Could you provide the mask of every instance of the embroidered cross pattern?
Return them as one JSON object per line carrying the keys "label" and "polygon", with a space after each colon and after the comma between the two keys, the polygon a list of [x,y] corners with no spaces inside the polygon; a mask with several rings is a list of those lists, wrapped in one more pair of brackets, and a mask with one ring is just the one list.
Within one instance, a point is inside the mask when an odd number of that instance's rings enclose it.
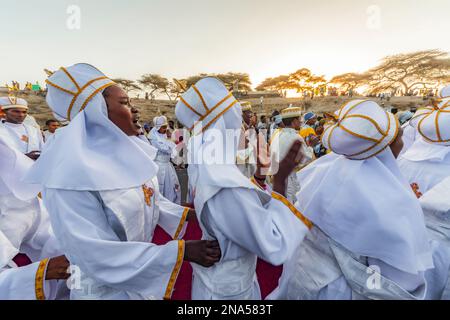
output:
{"label": "embroidered cross pattern", "polygon": [[154,190],[151,188],[144,185],[143,184],[142,188],[144,195],[145,201],[148,206],[151,206],[151,199],[154,194]]}

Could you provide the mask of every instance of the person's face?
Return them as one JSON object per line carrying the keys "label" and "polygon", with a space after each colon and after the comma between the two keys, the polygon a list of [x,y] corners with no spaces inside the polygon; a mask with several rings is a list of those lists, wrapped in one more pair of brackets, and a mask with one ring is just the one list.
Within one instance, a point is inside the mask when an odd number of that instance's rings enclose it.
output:
{"label": "person's face", "polygon": [[167,132],[167,126],[163,126],[157,131],[162,134],[168,133]]}
{"label": "person's face", "polygon": [[59,127],[59,123],[57,122],[51,122],[48,126],[48,128],[49,132],[54,133],[55,133],[55,132]]}
{"label": "person's face", "polygon": [[293,120],[291,124],[292,128],[296,130],[300,130],[301,128],[301,123],[300,118],[297,118],[293,119]]}
{"label": "person's face", "polygon": [[390,146],[392,152],[395,158],[399,158],[398,157],[404,145],[402,137],[403,135],[403,130],[400,126],[399,131],[397,137]]}
{"label": "person's face", "polygon": [[246,124],[250,126],[252,121],[253,113],[250,111],[244,111],[243,114],[243,119]]}
{"label": "person's face", "polygon": [[15,124],[22,124],[26,117],[28,112],[26,109],[18,108],[14,108],[12,109],[7,109],[5,112],[5,118],[7,122]]}
{"label": "person's face", "polygon": [[251,124],[252,126],[256,126],[257,122],[257,117],[256,113],[254,113],[251,118]]}
{"label": "person's face", "polygon": [[317,119],[318,118],[315,117],[311,118],[311,119],[307,121],[307,124],[311,126],[315,124],[317,120]]}
{"label": "person's face", "polygon": [[115,85],[106,89],[105,96],[104,94],[107,105],[108,111],[108,118],[128,136],[135,136],[141,134],[141,127],[139,123],[139,114],[138,110],[131,106],[129,98],[126,92],[121,88]]}

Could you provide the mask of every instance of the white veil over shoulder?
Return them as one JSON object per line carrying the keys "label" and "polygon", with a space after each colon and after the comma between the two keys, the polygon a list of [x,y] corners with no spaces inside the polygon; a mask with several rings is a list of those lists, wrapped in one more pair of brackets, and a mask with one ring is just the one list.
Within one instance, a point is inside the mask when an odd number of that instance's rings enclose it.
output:
{"label": "white veil over shoulder", "polygon": [[101,93],[107,88],[115,84],[95,67],[87,64],[77,64],[67,68],[62,68],[49,77],[47,81],[48,86],[47,103],[58,118],[70,120],[70,124],[62,130],[58,130],[51,144],[46,147],[38,160],[30,171],[26,178],[28,182],[40,184],[48,188],[89,191],[97,190],[101,191],[131,188],[140,186],[156,175],[158,168],[153,161],[156,151],[151,145],[136,137],[129,137],[108,118],[107,105]]}

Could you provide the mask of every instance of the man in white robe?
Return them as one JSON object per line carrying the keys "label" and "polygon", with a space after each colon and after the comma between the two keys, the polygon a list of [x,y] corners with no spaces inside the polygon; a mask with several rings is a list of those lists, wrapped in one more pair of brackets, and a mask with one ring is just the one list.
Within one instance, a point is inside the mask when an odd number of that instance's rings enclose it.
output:
{"label": "man in white robe", "polygon": [[176,144],[167,137],[168,124],[166,116],[161,116],[154,119],[154,126],[149,135],[149,140],[152,146],[158,150],[155,161],[159,168],[158,173],[159,189],[163,196],[172,202],[180,204],[181,202],[181,189],[179,180],[173,164],[171,163],[171,159],[175,158],[177,150],[176,149]]}
{"label": "man in white robe", "polygon": [[[285,127],[277,130],[272,138],[270,147],[272,158],[272,163],[279,163],[281,159],[283,159],[294,141],[300,141],[302,144],[302,151],[305,156],[304,158],[297,168],[289,175],[287,185],[287,199],[294,204],[296,200],[296,195],[300,189],[300,182],[298,181],[296,173],[314,159],[314,152],[309,148],[307,148],[305,141],[300,135],[299,131],[301,127],[301,117],[302,113],[301,108],[295,107],[291,107],[281,111],[281,115]],[[271,169],[276,172],[277,168]]]}
{"label": "man in white robe", "polygon": [[0,274],[0,300],[6,299],[19,300],[36,300],[67,299],[69,293],[65,280],[70,275],[66,273],[70,264],[62,254],[51,228],[49,217],[38,196],[40,185],[28,185],[20,181],[32,165],[33,161],[10,146],[0,139]]}
{"label": "man in white robe", "polygon": [[217,239],[223,255],[221,261],[209,269],[194,265],[192,296],[193,300],[228,299],[233,300],[260,299],[261,295],[256,277],[256,264],[259,257],[274,265],[281,265],[290,257],[294,249],[303,239],[311,225],[303,216],[285,197],[286,181],[288,176],[301,159],[299,155],[300,144],[294,144],[286,157],[281,163],[279,172],[276,176],[273,191],[271,196],[253,183],[239,171],[235,162],[242,121],[241,108],[238,102],[219,79],[213,78],[204,78],[182,95],[176,107],[175,112],[178,120],[191,130],[193,135],[189,142],[188,152],[189,168],[188,166],[189,181],[194,197],[194,203],[204,239]]}
{"label": "man in white robe", "polygon": [[278,287],[269,298],[274,299],[311,299],[336,300],[367,299],[425,299],[427,294],[425,272],[433,268],[432,249],[429,242],[420,205],[411,188],[400,172],[395,159],[402,147],[401,130],[397,119],[374,102],[366,100],[356,100],[346,103],[338,112],[334,123],[325,129],[322,141],[331,153],[317,160],[299,172],[298,176],[303,186],[297,196],[296,207],[314,222],[314,228],[285,267]]}
{"label": "man in white robe", "polygon": [[[38,183],[44,186],[43,199],[48,209],[55,234],[76,273],[70,299],[170,299],[183,260],[200,263],[204,266],[210,266],[220,259],[220,251],[216,242],[182,240],[190,210],[170,202],[159,194],[157,175],[158,168],[153,160],[157,152],[150,144],[138,137],[141,133],[137,110],[131,106],[128,95],[111,80],[94,67],[87,64],[77,64],[68,68],[61,68],[47,79],[48,86],[47,103],[58,118],[65,118],[70,121],[69,125],[57,133],[28,174],[26,178],[30,183]],[[175,239],[161,246],[150,243],[157,223]]]}
{"label": "man in white robe", "polygon": [[15,148],[35,161],[38,158],[43,146],[43,140],[42,135],[39,129],[24,122],[27,116],[28,110],[28,104],[24,99],[13,97],[0,97],[0,106],[5,114],[5,119],[0,122],[0,137]]}

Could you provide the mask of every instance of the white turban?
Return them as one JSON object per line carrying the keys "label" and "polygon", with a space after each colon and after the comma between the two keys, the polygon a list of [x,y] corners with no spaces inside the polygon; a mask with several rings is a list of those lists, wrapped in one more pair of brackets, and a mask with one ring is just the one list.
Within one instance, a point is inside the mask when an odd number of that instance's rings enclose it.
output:
{"label": "white turban", "polygon": [[28,110],[28,105],[27,101],[21,98],[18,98],[11,96],[7,97],[0,97],[0,109],[6,110],[16,108],[24,109]]}
{"label": "white turban", "polygon": [[442,100],[436,107],[429,107],[419,110],[417,115],[414,116],[414,121],[410,124],[414,126],[425,141],[434,144],[446,146],[450,146],[450,98]]}
{"label": "white turban", "polygon": [[61,118],[71,120],[68,126],[58,130],[52,141],[44,150],[40,157],[31,169],[27,178],[29,182],[41,184],[48,188],[87,191],[101,191],[134,188],[141,186],[157,174],[158,167],[153,161],[156,151],[151,145],[137,137],[129,137],[109,119],[106,101],[102,95],[103,90],[115,84],[96,68],[87,64],[77,64],[68,68],[62,68],[51,76],[47,81],[48,85],[47,102],[53,112]]}
{"label": "white turban", "polygon": [[156,128],[156,130],[159,130],[161,127],[169,125],[166,117],[164,116],[161,116],[153,118],[154,128]]}
{"label": "white turban", "polygon": [[386,111],[373,101],[365,100],[353,100],[346,104],[338,110],[336,118],[336,123],[327,127],[323,135],[322,140],[325,147],[337,154],[344,155],[349,159],[362,160],[372,157],[378,154],[388,147],[397,137],[399,129],[399,123],[393,114]]}

